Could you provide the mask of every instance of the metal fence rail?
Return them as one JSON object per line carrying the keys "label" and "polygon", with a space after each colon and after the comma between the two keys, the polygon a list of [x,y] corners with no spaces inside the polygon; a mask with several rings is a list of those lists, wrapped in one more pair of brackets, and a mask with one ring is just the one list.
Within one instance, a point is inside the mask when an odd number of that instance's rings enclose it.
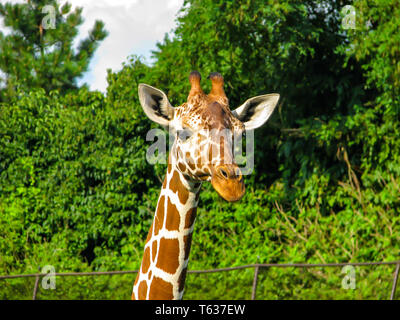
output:
{"label": "metal fence rail", "polygon": [[[256,292],[258,280],[258,276],[260,268],[304,268],[327,267],[361,266],[393,265],[397,265],[394,273],[392,287],[390,296],[390,300],[394,300],[400,271],[400,260],[396,261],[384,262],[370,262],[348,263],[332,263],[318,264],[296,263],[278,264],[274,263],[264,264],[252,264],[234,267],[212,269],[206,270],[189,270],[186,272],[196,274],[207,273],[226,272],[243,269],[254,268],[254,274],[251,299],[254,300],[256,297]],[[133,270],[129,271],[123,271],[77,272],[54,273],[53,276],[87,276],[110,275],[117,275],[138,273],[138,270]],[[36,301],[40,278],[46,276],[46,274],[40,273],[33,273],[35,274],[6,275],[0,276],[0,280],[7,279],[34,277],[35,281],[32,299]]]}

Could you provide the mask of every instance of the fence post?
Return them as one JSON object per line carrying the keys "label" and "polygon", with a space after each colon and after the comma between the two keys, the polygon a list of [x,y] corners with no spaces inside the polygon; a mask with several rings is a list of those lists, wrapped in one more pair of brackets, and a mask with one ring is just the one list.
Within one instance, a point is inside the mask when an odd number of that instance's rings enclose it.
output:
{"label": "fence post", "polygon": [[252,295],[251,299],[254,300],[255,300],[256,296],[257,283],[258,279],[259,267],[259,265],[256,265],[255,268],[253,283],[252,290]]}
{"label": "fence post", "polygon": [[398,279],[399,275],[400,265],[400,261],[399,261],[396,266],[396,268],[392,288],[390,300],[394,300],[395,296],[395,295],[397,284]]}
{"label": "fence post", "polygon": [[35,278],[35,283],[34,287],[32,300],[36,300],[37,293],[38,289],[38,286],[40,278],[40,274],[37,274]]}
{"label": "fence post", "polygon": [[38,272],[35,277],[35,282],[33,291],[33,295],[32,300],[36,300],[38,289],[39,282],[40,278],[40,274],[41,268],[39,265],[38,270]]}

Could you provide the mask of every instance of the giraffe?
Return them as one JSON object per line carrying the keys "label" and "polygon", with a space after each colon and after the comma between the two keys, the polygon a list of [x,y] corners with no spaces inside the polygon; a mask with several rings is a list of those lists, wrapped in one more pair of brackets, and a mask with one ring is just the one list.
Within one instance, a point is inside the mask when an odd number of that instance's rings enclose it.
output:
{"label": "giraffe", "polygon": [[224,91],[224,79],[220,73],[211,73],[209,77],[213,86],[209,94],[205,94],[200,85],[201,77],[200,72],[194,71],[189,76],[191,88],[186,102],[178,107],[172,107],[165,93],[158,89],[145,84],[139,84],[139,99],[142,107],[149,119],[169,129],[175,139],[169,154],[167,170],[158,201],[155,214],[145,244],[142,262],[133,287],[132,299],[168,300],[173,299],[182,299],[199,196],[202,183],[208,180],[222,198],[230,202],[239,201],[245,193],[244,179],[240,169],[233,159],[232,140],[247,130],[252,130],[264,124],[272,113],[279,99],[279,94],[267,94],[251,98],[232,112],[229,107],[229,101]]}

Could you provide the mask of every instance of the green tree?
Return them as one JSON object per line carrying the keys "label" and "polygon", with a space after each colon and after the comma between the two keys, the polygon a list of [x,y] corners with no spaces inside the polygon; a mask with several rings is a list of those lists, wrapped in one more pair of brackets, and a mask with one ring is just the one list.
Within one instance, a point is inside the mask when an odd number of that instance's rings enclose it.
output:
{"label": "green tree", "polygon": [[77,48],[74,48],[74,40],[78,33],[78,27],[83,23],[82,8],[77,8],[72,12],[70,3],[65,3],[61,8],[56,0],[32,0],[22,4],[14,4],[10,3],[0,4],[0,15],[4,20],[4,25],[10,28],[11,32],[6,35],[0,31],[0,69],[4,75],[0,79],[0,101],[7,101],[14,96],[18,88],[28,91],[34,88],[44,88],[46,92],[57,90],[64,92],[68,90],[77,88],[77,80],[88,68],[90,60],[99,44],[107,35],[102,21],[96,21],[87,38],[81,40]]}
{"label": "green tree", "polygon": [[377,0],[371,1],[359,0],[354,2],[357,14],[356,29],[348,35],[353,44],[346,52],[349,57],[354,57],[362,63],[364,72],[367,79],[366,86],[378,89],[379,95],[378,104],[384,102],[385,106],[385,113],[399,116],[400,112],[400,32],[399,24],[400,8],[398,1],[381,1]]}

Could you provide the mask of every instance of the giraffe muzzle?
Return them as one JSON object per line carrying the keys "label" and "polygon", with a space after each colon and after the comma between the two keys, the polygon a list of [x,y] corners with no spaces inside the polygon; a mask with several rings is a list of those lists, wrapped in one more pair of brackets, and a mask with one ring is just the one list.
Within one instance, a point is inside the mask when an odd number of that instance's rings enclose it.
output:
{"label": "giraffe muzzle", "polygon": [[226,164],[214,167],[212,171],[211,183],[215,190],[221,197],[227,201],[232,202],[239,201],[243,196],[245,192],[245,188],[244,181],[242,174],[238,166],[234,164]]}

